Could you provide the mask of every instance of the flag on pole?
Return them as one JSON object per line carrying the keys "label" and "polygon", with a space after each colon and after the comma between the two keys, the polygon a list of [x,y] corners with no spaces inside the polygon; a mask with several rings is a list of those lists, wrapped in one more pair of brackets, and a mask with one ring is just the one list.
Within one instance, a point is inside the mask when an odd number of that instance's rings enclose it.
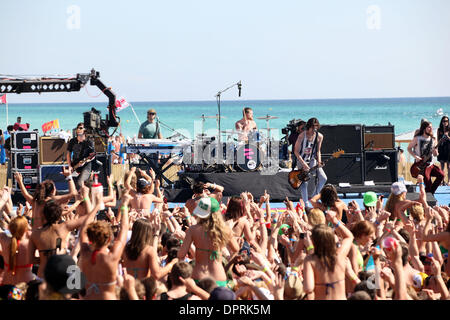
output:
{"label": "flag on pole", "polygon": [[126,101],[127,100],[123,97],[121,97],[116,100],[116,111],[119,112],[131,105]]}
{"label": "flag on pole", "polygon": [[2,95],[0,97],[0,104],[5,104],[7,103],[6,94]]}

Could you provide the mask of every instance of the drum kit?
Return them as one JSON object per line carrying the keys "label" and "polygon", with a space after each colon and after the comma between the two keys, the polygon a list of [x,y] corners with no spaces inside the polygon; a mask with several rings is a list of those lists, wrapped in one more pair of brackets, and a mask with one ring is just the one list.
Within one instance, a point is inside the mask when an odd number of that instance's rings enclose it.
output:
{"label": "drum kit", "polygon": [[[218,126],[219,116],[209,116],[201,115],[202,125],[202,132],[196,136],[195,144],[205,153],[213,158],[219,159],[215,164],[208,161],[200,165],[195,165],[195,169],[201,169],[205,171],[222,171],[222,169],[233,172],[237,171],[246,172],[258,171],[262,170],[266,160],[270,157],[273,152],[271,146],[274,142],[272,131],[277,130],[276,128],[271,128],[269,124],[270,120],[276,119],[279,117],[267,115],[263,117],[257,117],[256,119],[266,121],[266,127],[259,130],[247,132],[236,130],[228,130],[220,131]],[[205,123],[207,119],[216,119],[218,136],[204,134]],[[212,151],[203,151],[210,147]],[[276,154],[276,158],[279,159],[279,154]],[[216,150],[219,150],[218,155]],[[219,118],[226,118],[222,116]]]}

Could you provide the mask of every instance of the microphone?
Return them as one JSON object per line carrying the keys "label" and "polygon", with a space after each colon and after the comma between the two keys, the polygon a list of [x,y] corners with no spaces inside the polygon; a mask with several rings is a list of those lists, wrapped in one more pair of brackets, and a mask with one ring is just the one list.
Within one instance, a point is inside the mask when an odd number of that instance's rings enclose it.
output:
{"label": "microphone", "polygon": [[238,89],[238,96],[241,97],[241,81],[237,83]]}

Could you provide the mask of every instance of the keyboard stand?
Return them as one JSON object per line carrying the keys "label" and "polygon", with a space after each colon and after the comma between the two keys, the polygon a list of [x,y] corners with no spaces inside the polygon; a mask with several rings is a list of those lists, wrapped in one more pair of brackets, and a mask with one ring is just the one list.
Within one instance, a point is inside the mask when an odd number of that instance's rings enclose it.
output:
{"label": "keyboard stand", "polygon": [[172,162],[167,166],[163,169],[162,168],[168,161],[173,159],[174,158],[171,154],[171,156],[167,158],[161,158],[160,160],[160,155],[158,151],[154,154],[148,154],[142,153],[138,151],[137,154],[146,162],[148,166],[147,170],[150,168],[152,168],[157,176],[155,177],[161,181],[161,187],[162,185],[162,179],[164,179],[167,184],[170,185],[174,183],[167,178],[162,174],[172,166],[174,165],[174,162]]}

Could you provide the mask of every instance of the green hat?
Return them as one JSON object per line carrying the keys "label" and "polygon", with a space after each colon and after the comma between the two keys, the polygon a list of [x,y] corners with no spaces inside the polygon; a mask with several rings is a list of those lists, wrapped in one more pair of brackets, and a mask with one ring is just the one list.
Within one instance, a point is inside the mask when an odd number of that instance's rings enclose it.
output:
{"label": "green hat", "polygon": [[220,209],[220,205],[216,199],[211,197],[203,197],[205,198],[201,198],[196,208],[194,209],[193,214],[201,218],[205,218],[209,217],[211,213],[218,212]]}
{"label": "green hat", "polygon": [[280,228],[279,227],[279,231],[278,234],[280,235],[284,234],[283,233],[282,229],[284,228],[288,228],[289,230],[290,226],[287,224],[282,224]]}
{"label": "green hat", "polygon": [[363,198],[363,202],[365,206],[370,207],[376,206],[377,200],[377,196],[375,192],[369,191],[365,193],[364,192]]}

